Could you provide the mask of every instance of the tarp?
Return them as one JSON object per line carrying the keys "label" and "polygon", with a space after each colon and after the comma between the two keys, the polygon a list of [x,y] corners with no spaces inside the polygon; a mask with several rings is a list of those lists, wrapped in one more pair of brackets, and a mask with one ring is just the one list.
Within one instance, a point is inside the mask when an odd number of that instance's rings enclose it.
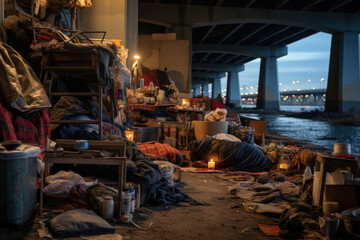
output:
{"label": "tarp", "polygon": [[267,170],[271,166],[271,162],[265,155],[262,150],[250,144],[243,142],[234,142],[223,140],[214,139],[209,137],[201,141],[194,142],[191,148],[190,156],[192,161],[197,161],[202,160],[208,162],[211,158],[216,164],[216,168],[230,170],[249,171],[251,172]]}
{"label": "tarp", "polygon": [[19,53],[5,43],[0,42],[0,94],[10,106],[22,112],[32,111],[52,106],[43,87],[35,73]]}

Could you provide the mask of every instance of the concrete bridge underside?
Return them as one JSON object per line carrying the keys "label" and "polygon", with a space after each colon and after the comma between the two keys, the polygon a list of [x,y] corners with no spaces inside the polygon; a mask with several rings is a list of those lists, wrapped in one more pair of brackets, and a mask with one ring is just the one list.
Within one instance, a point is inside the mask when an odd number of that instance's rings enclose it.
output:
{"label": "concrete bridge underside", "polygon": [[[213,6],[209,7],[192,5],[147,3],[143,2],[139,6],[139,17],[143,22],[148,20],[172,25],[176,30],[179,26],[194,29],[212,25],[211,31],[205,32],[200,44],[193,44],[191,48],[194,53],[208,51],[214,53],[230,53],[235,55],[233,59],[241,59],[237,61],[228,60],[221,62],[221,58],[211,63],[223,65],[221,69],[213,66],[213,71],[228,72],[228,101],[236,102],[240,100],[240,94],[238,74],[229,68],[233,65],[240,66],[256,58],[261,58],[257,107],[267,110],[279,110],[280,99],[277,62],[277,58],[282,56],[270,50],[282,43],[290,43],[293,36],[301,36],[301,31],[313,30],[313,33],[320,31],[332,34],[331,55],[329,69],[326,111],[345,112],[351,110],[360,110],[360,84],[359,61],[359,49],[360,15],[353,13],[332,12],[341,6],[330,7],[328,12],[314,12],[306,10],[318,3],[299,11],[291,10],[222,7]],[[281,40],[271,41],[274,33],[268,32],[261,37],[267,40],[267,45],[256,44],[262,41],[251,42],[251,44],[244,45],[238,42],[234,45],[224,44],[225,38],[229,39],[230,35],[224,36],[224,39],[213,45],[206,43],[205,39],[209,37],[215,26],[231,24],[240,28],[249,23],[265,23],[264,27],[259,29],[250,37],[246,40],[249,44],[249,39],[259,33],[270,24],[286,25],[283,29],[275,34],[284,34]],[[198,62],[193,64],[193,69],[211,68],[211,64]],[[299,28],[297,33],[290,34],[286,31],[295,26]],[[218,78],[212,76],[214,90]],[[243,55],[247,58],[236,58],[236,55]],[[216,90],[211,93],[216,97]],[[192,37],[191,34],[181,34]],[[352,1],[346,1],[343,5]],[[303,35],[305,37],[312,34]],[[231,32],[236,33],[235,29]]]}

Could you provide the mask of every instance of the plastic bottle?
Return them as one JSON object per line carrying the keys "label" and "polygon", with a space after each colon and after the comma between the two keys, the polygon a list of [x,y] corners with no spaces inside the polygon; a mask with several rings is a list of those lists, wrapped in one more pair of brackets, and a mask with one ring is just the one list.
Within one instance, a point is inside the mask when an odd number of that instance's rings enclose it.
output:
{"label": "plastic bottle", "polygon": [[104,199],[102,202],[101,214],[104,219],[109,221],[113,219],[114,211],[114,202],[112,197],[110,196],[106,196],[102,199]]}
{"label": "plastic bottle", "polygon": [[122,214],[125,215],[129,215],[131,210],[132,198],[132,197],[131,193],[126,191],[127,192],[122,192]]}
{"label": "plastic bottle", "polygon": [[312,176],[312,172],[310,166],[307,165],[304,172],[303,177],[303,184],[304,184],[306,180],[310,179]]}
{"label": "plastic bottle", "polygon": [[153,82],[150,82],[149,86],[149,90],[154,91],[154,89],[155,87]]}

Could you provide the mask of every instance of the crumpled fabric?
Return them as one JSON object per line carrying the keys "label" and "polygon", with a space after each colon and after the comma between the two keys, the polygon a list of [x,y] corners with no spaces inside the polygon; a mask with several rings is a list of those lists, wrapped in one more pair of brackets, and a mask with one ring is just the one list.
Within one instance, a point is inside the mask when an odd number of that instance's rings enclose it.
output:
{"label": "crumpled fabric", "polygon": [[204,120],[207,121],[226,121],[226,117],[227,111],[226,109],[222,109],[218,108],[214,111],[211,111],[211,112],[205,115]]}
{"label": "crumpled fabric", "polygon": [[10,106],[22,112],[30,112],[44,108],[51,107],[51,105],[47,95],[43,87],[35,73],[28,64],[21,56],[21,55],[8,45],[0,41],[0,94]]}
{"label": "crumpled fabric", "polygon": [[[147,205],[175,204],[184,201],[190,202],[190,204],[197,205],[202,205],[202,204],[192,199],[175,186],[168,186],[168,183],[163,174],[158,164],[154,163],[154,161],[167,161],[166,158],[154,158],[147,155],[137,148],[136,144],[126,140],[126,154],[127,160],[126,164],[127,170],[126,178],[127,182],[139,183],[141,187],[140,202],[142,206]],[[97,165],[94,167],[90,165],[77,165],[74,170],[84,176],[91,175],[116,181],[118,180],[118,169],[111,166],[99,166]]]}
{"label": "crumpled fabric", "polygon": [[[312,222],[311,220],[317,220],[322,214],[319,208],[310,204],[303,202],[296,202],[291,204],[291,207],[285,209],[280,218],[279,226],[281,230],[286,230],[293,233],[300,233],[303,229],[314,230],[319,230],[318,226],[314,228],[314,224],[308,224]],[[286,231],[282,234],[285,236]]]}

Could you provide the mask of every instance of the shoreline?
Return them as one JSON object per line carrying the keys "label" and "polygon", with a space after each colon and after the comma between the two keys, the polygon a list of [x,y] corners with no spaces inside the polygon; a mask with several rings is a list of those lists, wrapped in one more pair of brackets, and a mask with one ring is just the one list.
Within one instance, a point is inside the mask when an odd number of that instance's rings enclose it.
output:
{"label": "shoreline", "polygon": [[287,117],[292,117],[304,119],[308,119],[316,121],[321,121],[331,123],[336,125],[353,126],[360,126],[360,112],[350,112],[342,113],[332,112],[328,112],[317,110],[299,112],[285,111],[277,111],[279,112],[271,111],[267,111],[261,110],[254,108],[248,108],[234,107],[227,109],[231,112],[254,113],[264,115],[270,114],[271,115],[283,115]]}
{"label": "shoreline", "polygon": [[325,153],[327,154],[331,154],[332,150],[326,148],[322,146],[316,145],[305,141],[294,139],[290,137],[277,134],[276,134],[271,131],[267,129],[266,128],[264,132],[265,138],[265,144],[267,145],[271,143],[273,141],[282,141],[282,144],[286,146],[288,145],[300,147],[305,148],[307,148],[315,152]]}
{"label": "shoreline", "polygon": [[[331,154],[332,150],[319,145],[313,144],[309,142],[297,139],[275,133],[270,130],[265,128],[264,132],[265,140],[265,144],[267,145],[271,143],[273,141],[282,141],[283,146],[284,145],[289,145],[294,146],[311,149],[312,151],[317,152]],[[248,117],[240,116],[241,121],[242,125],[247,126],[249,125],[250,120],[254,120]]]}

